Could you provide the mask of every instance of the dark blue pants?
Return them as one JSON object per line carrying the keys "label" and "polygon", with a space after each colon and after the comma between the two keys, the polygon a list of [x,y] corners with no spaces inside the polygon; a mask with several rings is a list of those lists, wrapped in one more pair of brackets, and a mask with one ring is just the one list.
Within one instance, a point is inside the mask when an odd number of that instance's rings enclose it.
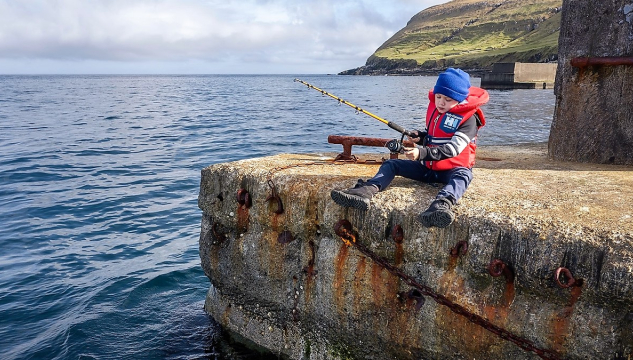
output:
{"label": "dark blue pants", "polygon": [[436,171],[429,169],[422,163],[418,161],[399,159],[390,159],[383,163],[375,176],[367,181],[367,183],[375,185],[382,191],[387,188],[396,175],[415,180],[427,183],[442,183],[446,185],[438,192],[437,198],[446,197],[452,200],[454,204],[461,198],[472,180],[473,175],[471,169],[464,167],[460,167],[444,171]]}

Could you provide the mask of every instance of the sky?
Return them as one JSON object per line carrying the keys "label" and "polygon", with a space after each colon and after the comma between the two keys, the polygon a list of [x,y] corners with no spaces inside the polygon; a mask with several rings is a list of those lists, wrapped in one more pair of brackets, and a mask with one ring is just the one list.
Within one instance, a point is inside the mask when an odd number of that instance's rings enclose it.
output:
{"label": "sky", "polygon": [[420,11],[449,0],[0,0],[0,74],[328,74],[362,66],[375,50]]}

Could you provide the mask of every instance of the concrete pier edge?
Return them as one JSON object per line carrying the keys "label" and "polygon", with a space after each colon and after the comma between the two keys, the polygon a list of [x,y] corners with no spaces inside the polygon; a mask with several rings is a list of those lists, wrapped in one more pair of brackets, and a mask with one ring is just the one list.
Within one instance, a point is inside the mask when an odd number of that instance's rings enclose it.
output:
{"label": "concrete pier edge", "polygon": [[[202,171],[199,205],[203,212],[200,240],[201,265],[212,282],[204,308],[224,327],[281,356],[294,359],[373,358],[506,358],[529,359],[539,356],[502,339],[426,296],[423,306],[403,296],[412,288],[354,248],[345,246],[332,227],[339,219],[348,219],[358,235],[356,240],[418,281],[478,315],[543,349],[552,350],[562,358],[615,358],[633,355],[633,182],[633,167],[558,162],[547,159],[546,143],[503,147],[480,147],[473,183],[456,209],[457,221],[447,229],[423,228],[414,217],[427,206],[439,188],[405,179],[397,179],[389,189],[377,195],[366,213],[338,207],[329,197],[330,189],[350,187],[357,179],[372,176],[377,166],[352,164],[332,165],[326,163],[334,154],[285,154],[210,166]],[[513,283],[489,275],[487,268],[494,259],[500,259],[514,270]],[[583,285],[562,289],[555,281],[555,271],[563,266]],[[284,214],[276,214],[274,201],[265,201],[272,191],[266,180],[272,179],[284,206]],[[463,240],[469,245],[466,253],[454,259],[449,251]],[[247,190],[253,202],[250,208],[239,204],[238,190]],[[396,224],[404,230],[402,244],[394,242],[391,233]],[[279,243],[283,232],[292,234],[292,242]]]}

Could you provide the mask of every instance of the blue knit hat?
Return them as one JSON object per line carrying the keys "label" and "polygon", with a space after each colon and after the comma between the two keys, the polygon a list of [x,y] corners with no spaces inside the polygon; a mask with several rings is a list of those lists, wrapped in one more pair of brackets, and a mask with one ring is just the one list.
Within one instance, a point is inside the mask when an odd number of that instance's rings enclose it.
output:
{"label": "blue knit hat", "polygon": [[433,94],[442,94],[460,102],[461,102],[467,98],[469,93],[469,89],[471,86],[468,74],[461,69],[449,68],[446,71],[440,74],[433,90]]}

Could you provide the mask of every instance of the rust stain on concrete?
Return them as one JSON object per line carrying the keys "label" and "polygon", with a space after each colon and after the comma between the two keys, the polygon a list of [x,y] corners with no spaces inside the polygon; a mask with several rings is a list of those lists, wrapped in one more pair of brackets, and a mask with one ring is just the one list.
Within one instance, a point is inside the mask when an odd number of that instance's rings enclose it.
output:
{"label": "rust stain on concrete", "polygon": [[575,305],[582,293],[582,286],[572,286],[570,289],[570,296],[568,304],[562,308],[559,312],[554,315],[551,321],[553,333],[552,345],[553,349],[559,352],[565,352],[565,344],[569,334],[569,328],[571,317],[573,313]]}
{"label": "rust stain on concrete", "polygon": [[249,213],[249,209],[243,206],[238,205],[236,212],[237,212],[237,231],[240,233],[246,233],[248,229]]}
{"label": "rust stain on concrete", "polygon": [[394,256],[395,260],[395,267],[399,267],[403,264],[404,254],[403,244],[401,243],[395,243],[395,252]]}
{"label": "rust stain on concrete", "polygon": [[[202,264],[216,290],[208,299],[223,299],[219,306],[209,300],[207,310],[218,319],[222,319],[226,302],[252,308],[242,316],[256,322],[254,315],[272,313],[289,314],[293,306],[302,306],[301,320],[290,333],[295,344],[304,344],[302,334],[319,337],[325,344],[353,331],[354,351],[405,359],[454,357],[467,358],[534,358],[534,353],[523,353],[516,346],[430,299],[416,313],[414,300],[397,301],[396,293],[409,291],[400,279],[344,245],[333,232],[333,224],[347,214],[358,229],[357,240],[423,284],[431,287],[472,312],[544,348],[561,349],[567,358],[599,357],[604,354],[631,354],[630,336],[623,332],[630,323],[613,309],[630,305],[633,232],[633,167],[556,162],[548,159],[545,144],[513,147],[481,147],[474,183],[456,208],[457,225],[442,231],[428,230],[415,222],[415,213],[428,205],[438,189],[397,177],[390,188],[376,195],[369,210],[362,214],[342,209],[331,202],[327,189],[348,187],[357,179],[374,175],[376,168],[353,164],[290,168],[274,177],[281,194],[286,197],[290,186],[299,193],[287,202],[287,212],[278,216],[262,205],[270,190],[264,178],[270,169],[322,159],[314,155],[285,154],[212,166],[203,170],[199,205],[206,217],[222,223],[227,240],[219,245],[209,240],[211,228],[206,223],[201,234],[201,254],[209,257]],[[551,272],[571,250],[579,260],[569,259],[569,266],[592,286],[586,288],[582,297],[552,289]],[[217,194],[231,192],[225,188],[246,178],[254,199],[244,236],[238,232],[240,216],[232,202],[217,202]],[[512,286],[483,276],[488,262],[500,249],[514,260],[522,281]],[[384,241],[393,213],[402,214],[401,223],[407,227],[407,241],[400,247]],[[448,259],[447,246],[465,239],[460,229],[466,228],[470,249],[466,258]],[[290,350],[278,349],[272,339],[267,345],[292,358],[299,358],[304,345],[291,345]],[[288,292],[303,285],[306,303],[288,301]],[[285,230],[291,231],[296,240],[289,244],[279,245],[276,238]],[[261,338],[251,330],[228,323],[229,328],[251,338]],[[316,334],[309,331],[324,324],[334,330]],[[240,303],[241,299],[261,299],[258,303]],[[310,240],[319,245],[309,251]],[[306,188],[306,176],[314,186]],[[234,305],[235,317],[242,310]],[[311,267],[310,257],[319,261]],[[299,276],[296,284],[289,279]]]}
{"label": "rust stain on concrete", "polygon": [[349,251],[349,247],[345,244],[341,244],[338,252],[335,258],[334,265],[334,272],[335,272],[333,285],[334,291],[334,301],[339,311],[343,312],[345,303],[345,276],[347,272],[346,268]]}
{"label": "rust stain on concrete", "polygon": [[375,306],[379,307],[383,307],[385,304],[385,300],[387,289],[386,289],[383,277],[383,267],[372,261],[371,276],[371,285],[373,296],[373,301]]}
{"label": "rust stain on concrete", "polygon": [[365,281],[366,275],[366,265],[367,261],[365,257],[361,257],[357,263],[356,269],[354,273],[354,278],[352,292],[353,290],[354,307],[354,311],[359,314],[361,311],[365,311],[367,309],[362,308],[362,301],[366,288],[368,282]]}
{"label": "rust stain on concrete", "polygon": [[265,263],[268,276],[274,279],[284,279],[284,263],[285,247],[278,243],[279,232],[272,230],[274,231],[265,231],[263,234],[261,244],[261,248],[256,250],[261,254],[261,258]]}
{"label": "rust stain on concrete", "polygon": [[304,295],[305,303],[309,304],[311,300],[311,296],[314,290],[314,278],[317,274],[315,267],[315,262],[316,254],[315,245],[313,240],[309,240],[308,244],[309,246],[309,252],[310,252],[308,264],[304,269],[305,275],[305,290]]}

